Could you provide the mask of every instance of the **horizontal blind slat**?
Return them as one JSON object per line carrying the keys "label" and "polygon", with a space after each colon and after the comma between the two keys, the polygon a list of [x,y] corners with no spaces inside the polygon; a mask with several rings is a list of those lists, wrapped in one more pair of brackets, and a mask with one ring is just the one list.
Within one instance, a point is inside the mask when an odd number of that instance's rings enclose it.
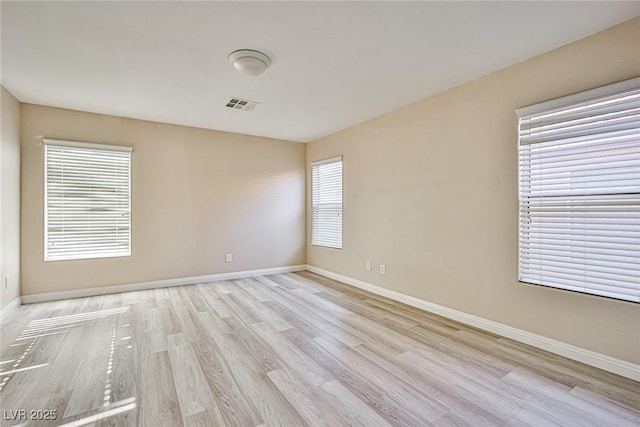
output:
{"label": "horizontal blind slat", "polygon": [[616,93],[537,113],[519,119],[519,252],[519,277],[521,281],[640,302],[640,88],[634,87]]}
{"label": "horizontal blind slat", "polygon": [[337,248],[342,248],[342,157],[325,160],[327,161],[314,162],[312,165],[312,245],[316,245]]}
{"label": "horizontal blind slat", "polygon": [[76,146],[60,146],[46,144],[45,149],[45,187],[46,198],[45,203],[46,223],[45,260],[81,259],[131,255],[130,209],[130,152],[111,149],[90,143],[92,148]]}

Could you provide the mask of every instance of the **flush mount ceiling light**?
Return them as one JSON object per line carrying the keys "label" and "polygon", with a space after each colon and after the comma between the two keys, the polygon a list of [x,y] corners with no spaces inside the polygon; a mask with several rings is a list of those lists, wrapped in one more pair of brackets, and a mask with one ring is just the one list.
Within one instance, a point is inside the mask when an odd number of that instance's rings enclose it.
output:
{"label": "flush mount ceiling light", "polygon": [[232,52],[229,56],[230,63],[239,71],[250,76],[254,76],[262,74],[269,66],[271,62],[268,56],[258,51],[244,49],[246,50],[239,50]]}

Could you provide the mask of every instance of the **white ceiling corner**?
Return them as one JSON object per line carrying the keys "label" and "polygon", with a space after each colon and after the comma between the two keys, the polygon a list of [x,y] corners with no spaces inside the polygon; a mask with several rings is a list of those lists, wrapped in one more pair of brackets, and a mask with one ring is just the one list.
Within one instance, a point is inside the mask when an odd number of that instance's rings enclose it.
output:
{"label": "white ceiling corner", "polygon": [[[2,84],[23,102],[290,140],[307,142],[332,133],[449,88],[571,42],[631,18],[640,14],[640,2],[201,2],[1,2]],[[272,64],[262,76],[249,77],[236,72],[226,59],[230,52],[243,48],[261,50],[271,58]],[[257,101],[261,105],[250,113],[224,107],[232,96]]]}

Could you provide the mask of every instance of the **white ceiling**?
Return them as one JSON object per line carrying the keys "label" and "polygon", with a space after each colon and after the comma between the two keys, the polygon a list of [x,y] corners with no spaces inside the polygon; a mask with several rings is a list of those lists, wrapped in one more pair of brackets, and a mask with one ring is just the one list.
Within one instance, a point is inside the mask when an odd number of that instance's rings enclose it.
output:
{"label": "white ceiling", "polygon": [[[305,142],[322,137],[446,89],[542,53],[594,33],[640,14],[640,2],[266,2],[1,2],[2,84],[23,102]],[[271,57],[273,65],[259,77],[241,76],[227,61],[229,52],[244,48],[261,50]],[[262,103],[251,113],[224,108],[229,97],[240,97]]]}

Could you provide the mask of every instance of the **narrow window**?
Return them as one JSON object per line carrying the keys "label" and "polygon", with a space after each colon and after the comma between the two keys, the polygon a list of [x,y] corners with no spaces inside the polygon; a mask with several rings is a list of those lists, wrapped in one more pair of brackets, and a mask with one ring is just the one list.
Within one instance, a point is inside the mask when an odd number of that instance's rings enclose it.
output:
{"label": "narrow window", "polygon": [[312,245],[342,249],[342,189],[343,167],[342,155],[312,163]]}
{"label": "narrow window", "polygon": [[45,261],[127,256],[131,256],[131,223],[130,160],[132,148],[126,147],[45,139],[45,190],[44,197],[45,239]]}

